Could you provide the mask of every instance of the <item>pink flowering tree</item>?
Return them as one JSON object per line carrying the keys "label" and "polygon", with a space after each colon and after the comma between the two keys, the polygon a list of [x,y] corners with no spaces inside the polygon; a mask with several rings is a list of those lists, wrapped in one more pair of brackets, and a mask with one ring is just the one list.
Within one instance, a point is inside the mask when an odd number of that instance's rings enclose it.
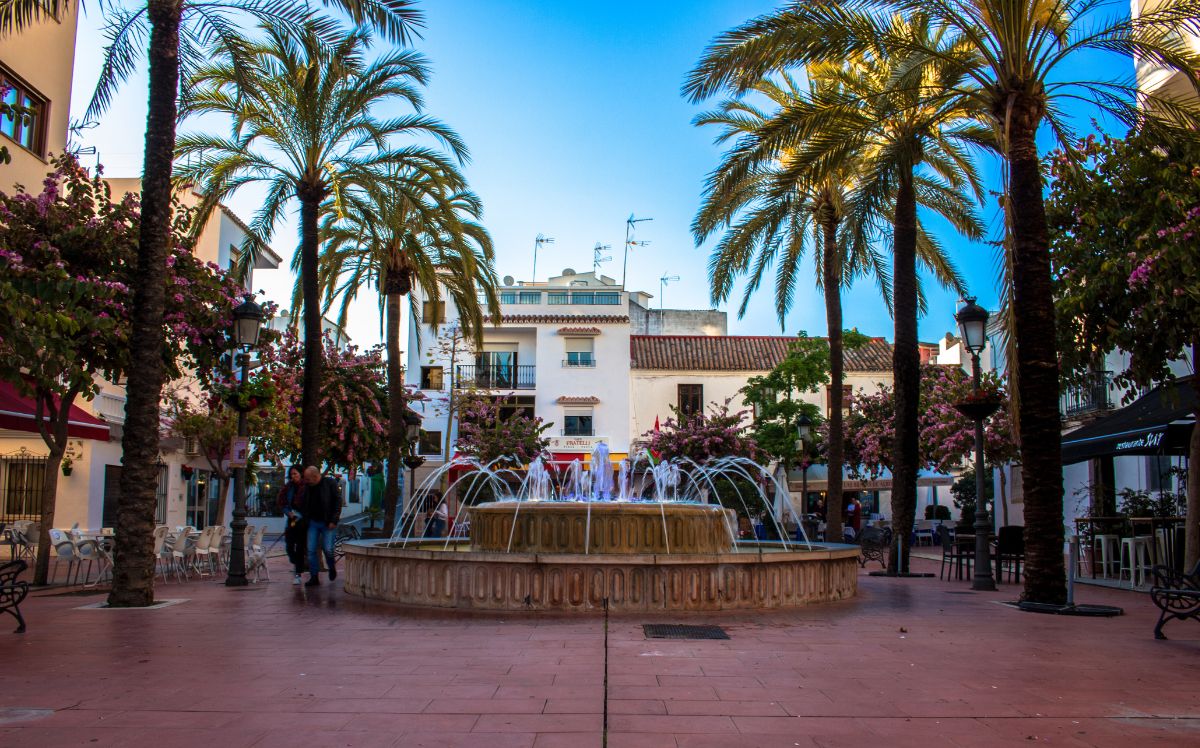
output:
{"label": "pink flowering tree", "polygon": [[[114,201],[106,184],[98,176],[90,176],[69,155],[57,158],[39,193],[0,194],[0,355],[0,377],[34,399],[36,423],[49,452],[40,509],[42,528],[53,528],[58,471],[66,449],[70,408],[77,400],[95,397],[98,378],[117,381],[128,371],[132,326],[130,308],[140,217],[138,197],[129,193]],[[227,349],[233,307],[241,301],[239,287],[217,270],[193,258],[187,238],[191,212],[175,204],[168,276],[166,343],[162,352],[169,376],[178,377],[185,369],[211,370]],[[34,583],[45,584],[49,558],[48,534],[42,532]]]}
{"label": "pink flowering tree", "polygon": [[[383,461],[387,452],[387,388],[382,348],[376,347],[363,352],[352,346],[339,349],[326,334],[324,341],[324,361],[320,391],[321,422],[319,452],[325,464],[350,469],[367,462]],[[272,404],[288,422],[286,427],[269,431],[263,438],[263,451],[282,459],[298,460],[302,454],[300,439],[304,346],[290,330],[285,334],[278,347],[264,350],[265,369],[273,379],[276,396]]]}
{"label": "pink flowering tree", "polygon": [[[1047,203],[1059,331],[1063,372],[1068,383],[1103,367],[1106,354],[1116,349],[1129,353],[1126,369],[1116,372],[1118,382],[1132,386],[1129,392],[1173,379],[1171,364],[1184,360],[1193,373],[1200,362],[1200,157],[1200,142],[1185,138],[1171,143],[1132,130],[1125,139],[1089,138],[1080,145],[1082,161],[1060,154],[1053,159],[1051,194]],[[1186,566],[1190,569],[1200,558],[1200,480],[1187,480]],[[1200,428],[1195,428],[1189,446],[1189,465],[1200,465]],[[1179,386],[1198,387],[1196,376]]]}
{"label": "pink flowering tree", "polygon": [[[919,409],[919,464],[922,468],[944,473],[964,467],[970,461],[974,448],[974,422],[959,412],[954,405],[973,396],[973,388],[970,377],[961,368],[927,365],[922,367]],[[894,426],[894,391],[885,385],[877,393],[856,395],[847,423],[846,456],[855,477],[877,477],[885,470],[891,470],[893,464]],[[1011,421],[1006,407],[1002,407],[985,423],[985,457],[990,465],[1001,465],[1017,458],[1017,450]],[[989,373],[984,375],[981,389],[1007,403],[1007,389],[996,375]]]}
{"label": "pink flowering tree", "polygon": [[518,467],[528,463],[538,456],[545,456],[549,441],[543,434],[554,424],[544,422],[539,416],[531,416],[518,408],[506,413],[501,400],[478,393],[468,392],[461,395],[458,408],[459,428],[456,446],[457,453],[477,459],[484,464],[503,457],[502,464],[508,467]]}

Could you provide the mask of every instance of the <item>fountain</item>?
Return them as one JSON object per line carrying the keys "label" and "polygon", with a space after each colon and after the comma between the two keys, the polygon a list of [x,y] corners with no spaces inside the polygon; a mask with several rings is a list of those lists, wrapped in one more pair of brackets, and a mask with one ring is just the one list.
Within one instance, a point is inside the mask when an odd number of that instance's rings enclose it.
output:
{"label": "fountain", "polygon": [[[687,460],[655,461],[646,453],[619,461],[615,483],[607,445],[599,442],[591,454],[590,471],[577,459],[557,471],[537,457],[521,472],[502,466],[513,461],[454,459],[428,476],[417,491],[425,492],[458,473],[448,488],[459,488],[464,510],[455,518],[448,538],[417,539],[416,514],[403,519],[390,540],[364,540],[346,544],[345,591],[364,597],[427,607],[497,610],[585,610],[602,608],[633,611],[786,608],[854,596],[857,582],[858,547],[790,540],[776,523],[779,542],[739,541],[736,511],[709,501],[726,482],[744,511],[770,509],[764,484],[774,483],[776,491],[787,491],[780,481],[750,459],[727,457],[700,464]],[[485,488],[500,499],[475,503]]]}

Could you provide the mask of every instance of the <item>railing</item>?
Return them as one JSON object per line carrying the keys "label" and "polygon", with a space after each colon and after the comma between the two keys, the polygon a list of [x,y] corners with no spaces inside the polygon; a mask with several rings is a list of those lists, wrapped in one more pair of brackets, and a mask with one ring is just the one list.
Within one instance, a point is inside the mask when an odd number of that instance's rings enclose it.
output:
{"label": "railing", "polygon": [[117,424],[124,423],[125,417],[125,405],[126,401],[124,397],[104,393],[100,393],[95,400],[94,405],[97,415],[103,418],[106,422]]}
{"label": "railing", "polygon": [[460,388],[475,387],[486,389],[535,389],[535,365],[489,365],[483,366],[467,365],[457,367],[457,377],[456,386]]}
{"label": "railing", "polygon": [[594,428],[569,428],[565,427],[560,430],[560,435],[565,436],[573,436],[590,437],[595,435]]}
{"label": "railing", "polygon": [[563,367],[580,368],[593,368],[596,366],[596,362],[594,358],[588,357],[589,358],[565,359],[562,363]]}
{"label": "railing", "polygon": [[0,521],[9,522],[20,520],[38,520],[41,516],[41,494],[48,458],[22,452],[0,457]]}
{"label": "railing", "polygon": [[1112,384],[1113,375],[1111,371],[1097,371],[1087,374],[1082,382],[1070,386],[1060,397],[1060,409],[1064,417],[1074,418],[1115,408]]}
{"label": "railing", "polygon": [[[551,305],[597,305],[610,306],[621,305],[621,292],[611,291],[500,291],[498,294],[501,305],[535,305],[545,303]],[[480,304],[486,304],[486,296],[480,294],[479,299]]]}

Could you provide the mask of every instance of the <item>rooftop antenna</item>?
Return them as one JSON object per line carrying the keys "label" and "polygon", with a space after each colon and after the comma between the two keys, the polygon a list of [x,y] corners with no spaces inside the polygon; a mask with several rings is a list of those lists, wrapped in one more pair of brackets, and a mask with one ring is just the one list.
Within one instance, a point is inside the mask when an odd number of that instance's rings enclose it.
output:
{"label": "rooftop antenna", "polygon": [[537,254],[539,249],[548,244],[553,244],[556,240],[552,237],[547,237],[540,233],[535,237],[535,244],[533,256],[533,271],[531,281],[536,282],[536,268]]}
{"label": "rooftop antenna", "polygon": [[624,256],[621,282],[621,286],[624,291],[626,281],[627,265],[629,251],[632,246],[644,246],[650,243],[647,241],[634,241],[633,238],[637,223],[654,220],[651,218],[636,218],[632,212],[626,222],[626,234],[624,246]]}
{"label": "rooftop antenna", "polygon": [[599,280],[599,264],[611,261],[611,255],[605,255],[602,253],[611,249],[611,245],[601,245],[598,241],[593,250],[594,255],[593,264],[593,272]]}
{"label": "rooftop antenna", "polygon": [[663,334],[663,321],[664,317],[663,306],[663,298],[666,285],[672,282],[677,282],[681,279],[679,275],[669,276],[665,274],[660,279],[660,329],[659,334]]}

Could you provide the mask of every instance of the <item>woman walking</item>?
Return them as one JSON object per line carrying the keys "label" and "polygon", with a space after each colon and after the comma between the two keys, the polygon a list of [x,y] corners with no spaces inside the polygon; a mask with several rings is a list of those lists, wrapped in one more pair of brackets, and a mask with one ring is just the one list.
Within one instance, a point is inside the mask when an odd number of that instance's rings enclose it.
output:
{"label": "woman walking", "polygon": [[304,501],[306,486],[302,478],[302,469],[298,466],[293,466],[289,469],[288,480],[279,494],[279,504],[286,520],[284,535],[287,555],[294,568],[294,585],[301,585],[301,576],[306,568],[306,543],[308,528],[308,521],[304,515]]}

